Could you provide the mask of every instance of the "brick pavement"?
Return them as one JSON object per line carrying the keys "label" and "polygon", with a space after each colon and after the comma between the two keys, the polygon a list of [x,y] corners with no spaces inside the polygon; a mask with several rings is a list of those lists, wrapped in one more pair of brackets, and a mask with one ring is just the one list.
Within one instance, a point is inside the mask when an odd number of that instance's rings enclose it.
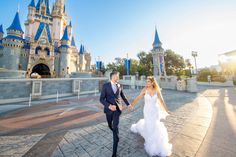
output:
{"label": "brick pavement", "polygon": [[[60,130],[57,131],[33,133],[26,130],[22,130],[23,135],[18,135],[18,130],[13,131],[11,135],[16,134],[15,136],[7,136],[7,133],[3,134],[6,136],[0,136],[1,143],[0,144],[0,156],[36,156],[69,157],[77,156],[82,157],[111,156],[112,146],[112,132],[108,129],[104,115],[99,118],[104,120],[95,119],[95,121],[88,121],[82,124],[79,124],[74,127]],[[173,156],[187,155],[192,156],[196,153],[196,150],[199,145],[199,141],[201,141],[209,125],[211,117],[210,112],[208,115],[201,119],[201,114],[206,114],[206,110],[209,110],[209,106],[203,98],[196,94],[167,90],[163,90],[163,95],[172,114],[164,121],[168,131],[170,142],[174,144],[173,149]],[[129,131],[130,126],[141,118],[143,117],[143,100],[135,108],[133,112],[123,111],[120,122],[120,140],[118,150],[119,157],[134,156],[144,157],[148,156],[145,151],[143,145],[144,141],[141,136],[134,134]],[[90,110],[97,114],[103,110],[98,100],[98,97],[90,96],[81,98],[79,105],[75,98],[67,100],[67,104],[62,105],[66,112],[66,106],[74,107],[79,106],[79,109],[84,110]],[[134,89],[133,91],[126,91],[129,98],[132,99],[140,92]],[[10,139],[15,139],[21,143],[20,145],[13,146]],[[196,129],[201,132],[203,129],[203,134],[193,134],[196,132],[192,129]],[[186,148],[190,148],[190,151],[186,151],[185,147],[181,147],[184,141],[186,144]],[[198,123],[206,124],[202,128],[198,127]],[[69,111],[64,113],[62,112],[65,116],[70,113]],[[23,151],[14,151],[19,149]],[[50,126],[48,126],[48,127],[50,131]]]}

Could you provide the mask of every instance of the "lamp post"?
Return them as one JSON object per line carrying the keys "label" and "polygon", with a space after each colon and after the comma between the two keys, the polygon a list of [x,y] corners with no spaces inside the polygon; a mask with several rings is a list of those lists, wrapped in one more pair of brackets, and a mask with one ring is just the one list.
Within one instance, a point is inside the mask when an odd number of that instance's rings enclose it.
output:
{"label": "lamp post", "polygon": [[196,74],[197,76],[197,68],[196,57],[198,56],[198,52],[194,51],[192,51],[192,55],[194,58],[195,64]]}

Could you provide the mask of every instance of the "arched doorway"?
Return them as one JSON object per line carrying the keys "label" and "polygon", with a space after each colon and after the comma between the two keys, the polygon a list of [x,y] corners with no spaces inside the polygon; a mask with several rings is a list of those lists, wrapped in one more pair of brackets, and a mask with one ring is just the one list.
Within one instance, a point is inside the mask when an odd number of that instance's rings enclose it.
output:
{"label": "arched doorway", "polygon": [[43,78],[50,78],[51,77],[50,70],[48,66],[44,64],[38,64],[34,66],[32,70],[32,71],[31,75],[33,73],[37,73]]}

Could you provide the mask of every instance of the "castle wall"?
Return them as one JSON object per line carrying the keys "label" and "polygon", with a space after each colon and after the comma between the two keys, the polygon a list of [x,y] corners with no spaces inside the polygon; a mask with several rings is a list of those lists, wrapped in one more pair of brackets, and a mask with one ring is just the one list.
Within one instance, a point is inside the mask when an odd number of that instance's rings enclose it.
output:
{"label": "castle wall", "polygon": [[20,60],[21,48],[20,48],[4,47],[3,58],[3,68],[5,68],[11,70],[18,70],[19,68]]}
{"label": "castle wall", "polygon": [[3,68],[3,49],[0,49],[0,68]]}
{"label": "castle wall", "polygon": [[27,71],[28,62],[29,54],[29,49],[22,49],[21,53],[20,62],[21,66],[21,70],[23,70]]}
{"label": "castle wall", "polygon": [[[72,78],[61,78],[59,79],[0,79],[0,104],[11,103],[15,102],[28,101],[29,99],[30,94],[33,93],[32,96],[33,95],[32,99],[36,98],[37,99],[41,99],[56,98],[57,96],[57,90],[59,94],[59,97],[66,96],[71,96],[75,95],[75,96],[79,93],[74,90],[79,88],[75,85],[77,82],[81,82],[79,87],[80,94],[84,94],[93,93],[99,90],[101,83],[109,79],[105,78]],[[38,96],[34,97],[34,91],[39,91],[36,89],[39,89],[40,93]],[[39,83],[37,87],[33,87],[34,82],[35,83]]]}

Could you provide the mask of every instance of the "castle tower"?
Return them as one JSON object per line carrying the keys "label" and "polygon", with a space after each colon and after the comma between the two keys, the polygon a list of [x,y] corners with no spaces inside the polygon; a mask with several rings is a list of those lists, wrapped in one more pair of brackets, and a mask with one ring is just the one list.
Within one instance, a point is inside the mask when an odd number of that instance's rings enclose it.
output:
{"label": "castle tower", "polygon": [[162,76],[166,77],[165,65],[164,56],[164,49],[162,48],[162,44],[159,38],[157,31],[157,29],[155,29],[155,36],[153,44],[153,49],[151,50],[152,52],[153,60],[154,72],[154,76],[160,78]]}
{"label": "castle tower", "polygon": [[67,25],[67,16],[65,11],[65,7],[64,0],[56,0],[56,1],[53,6],[52,12],[53,22],[53,28],[52,26],[53,34],[53,38],[56,42],[60,43],[59,42],[63,35],[65,28]]}
{"label": "castle tower", "polygon": [[84,58],[86,62],[85,67],[85,71],[90,71],[91,61],[91,56],[88,50],[86,49],[85,48],[84,54]]}
{"label": "castle tower", "polygon": [[70,73],[70,62],[71,58],[70,57],[71,53],[71,49],[70,47],[71,43],[69,37],[68,31],[68,27],[66,27],[62,38],[61,41],[61,46],[59,47],[60,55],[60,75],[61,77],[65,77],[69,75]]}
{"label": "castle tower", "polygon": [[35,33],[34,29],[35,15],[36,11],[35,0],[31,0],[30,4],[28,6],[28,12],[27,21],[25,23],[25,35],[26,39],[28,39],[29,40],[34,38],[34,33]]}
{"label": "castle tower", "polygon": [[4,39],[3,37],[3,47],[4,45],[3,54],[3,67],[10,70],[19,70],[20,68],[20,60],[21,50],[24,44],[23,35],[24,32],[23,31],[20,22],[19,16],[19,12],[17,12],[12,23],[8,29],[7,27],[7,35]]}

